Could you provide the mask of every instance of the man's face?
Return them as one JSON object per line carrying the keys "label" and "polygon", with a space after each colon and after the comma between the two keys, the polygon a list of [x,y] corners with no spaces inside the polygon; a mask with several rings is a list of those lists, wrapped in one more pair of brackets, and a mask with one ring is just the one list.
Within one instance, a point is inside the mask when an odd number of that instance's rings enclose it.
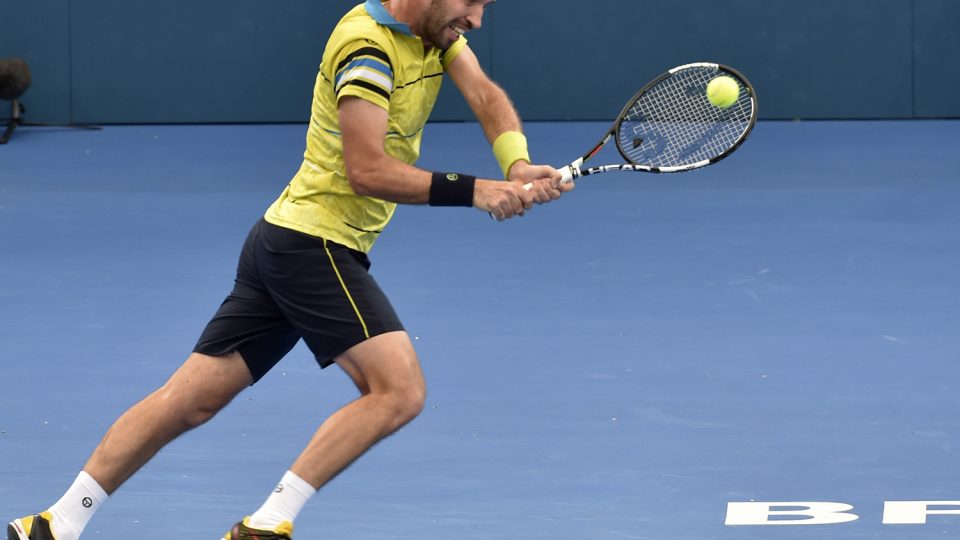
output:
{"label": "man's face", "polygon": [[480,28],[484,9],[496,0],[431,0],[419,27],[419,34],[422,39],[434,47],[446,50],[464,33],[470,30]]}

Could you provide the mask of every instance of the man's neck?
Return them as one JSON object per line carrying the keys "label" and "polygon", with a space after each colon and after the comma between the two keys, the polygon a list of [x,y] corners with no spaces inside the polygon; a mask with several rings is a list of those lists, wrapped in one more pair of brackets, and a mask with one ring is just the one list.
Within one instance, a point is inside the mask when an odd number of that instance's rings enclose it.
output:
{"label": "man's neck", "polygon": [[389,14],[400,23],[406,24],[411,27],[411,32],[412,30],[416,36],[417,32],[414,28],[413,22],[416,20],[415,11],[416,6],[407,0],[387,0],[383,5]]}
{"label": "man's neck", "polygon": [[399,22],[408,25],[411,31],[415,36],[420,37],[424,47],[424,52],[428,52],[432,49],[432,45],[422,39],[418,25],[421,13],[422,7],[416,0],[387,0],[383,5],[389,14]]}

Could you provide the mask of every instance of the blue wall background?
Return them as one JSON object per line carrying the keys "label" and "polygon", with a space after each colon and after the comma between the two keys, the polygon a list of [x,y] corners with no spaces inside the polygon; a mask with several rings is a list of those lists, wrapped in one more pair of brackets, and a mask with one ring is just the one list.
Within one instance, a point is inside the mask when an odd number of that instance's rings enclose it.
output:
{"label": "blue wall background", "polygon": [[[471,44],[489,73],[508,90],[526,120],[610,120],[630,94],[667,67],[692,61],[707,60],[729,64],[744,72],[757,88],[764,119],[902,118],[960,117],[957,92],[960,82],[960,0],[672,0],[500,0],[489,12],[483,29],[471,34]],[[0,0],[0,57],[20,56],[31,65],[35,82],[24,98],[32,122],[128,123],[306,122],[313,81],[326,37],[341,15],[360,0],[14,0]],[[446,86],[433,119],[460,120],[473,118],[451,84]]]}

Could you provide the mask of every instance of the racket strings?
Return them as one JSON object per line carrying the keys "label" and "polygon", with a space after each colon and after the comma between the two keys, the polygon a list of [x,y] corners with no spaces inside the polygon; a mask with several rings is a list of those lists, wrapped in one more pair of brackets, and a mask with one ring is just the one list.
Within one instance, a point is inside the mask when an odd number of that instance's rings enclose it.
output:
{"label": "racket strings", "polygon": [[729,108],[718,108],[710,103],[706,95],[707,84],[718,75],[730,75],[709,67],[696,67],[679,71],[644,92],[628,110],[621,121],[618,133],[620,147],[626,157],[633,163],[663,168],[688,165],[714,159],[726,153],[737,144],[750,127],[754,103],[742,83],[738,100]]}

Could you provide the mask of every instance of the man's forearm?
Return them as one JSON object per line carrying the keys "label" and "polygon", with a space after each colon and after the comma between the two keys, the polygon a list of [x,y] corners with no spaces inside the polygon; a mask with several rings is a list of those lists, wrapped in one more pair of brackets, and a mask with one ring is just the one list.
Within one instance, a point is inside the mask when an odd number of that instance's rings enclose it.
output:
{"label": "man's forearm", "polygon": [[474,108],[474,113],[480,123],[488,142],[493,143],[499,135],[507,131],[522,131],[520,118],[513,104],[505,91],[495,84],[491,82],[488,88],[484,90],[480,101]]}

